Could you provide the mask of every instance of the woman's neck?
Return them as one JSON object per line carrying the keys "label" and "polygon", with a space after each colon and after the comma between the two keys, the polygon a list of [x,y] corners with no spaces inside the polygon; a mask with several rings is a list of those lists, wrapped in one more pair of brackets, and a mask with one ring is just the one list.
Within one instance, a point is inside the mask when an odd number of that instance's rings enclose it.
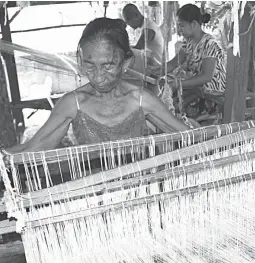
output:
{"label": "woman's neck", "polygon": [[96,94],[99,98],[100,96],[102,100],[107,101],[108,101],[108,102],[116,99],[116,97],[118,97],[121,92],[122,88],[122,86],[123,85],[119,84],[109,92],[103,93],[99,93],[101,92],[96,91]]}
{"label": "woman's neck", "polygon": [[197,44],[198,42],[199,44],[199,42],[202,38],[205,33],[205,32],[200,29],[195,35],[194,33],[193,39],[192,37],[193,42]]}

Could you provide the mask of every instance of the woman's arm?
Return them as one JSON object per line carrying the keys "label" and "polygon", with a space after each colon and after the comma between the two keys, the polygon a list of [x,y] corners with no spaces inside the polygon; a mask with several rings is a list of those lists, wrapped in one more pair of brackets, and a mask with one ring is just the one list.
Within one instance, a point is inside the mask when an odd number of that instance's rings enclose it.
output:
{"label": "woman's arm", "polygon": [[214,75],[215,70],[217,61],[217,60],[218,59],[210,57],[212,58],[207,58],[203,59],[202,66],[202,70],[200,74],[189,79],[185,80],[182,81],[182,85],[184,89],[185,89],[202,86],[202,85],[211,81]]}
{"label": "woman's arm", "polygon": [[66,133],[72,120],[75,116],[76,112],[76,108],[73,105],[73,95],[70,93],[62,97],[57,103],[53,109],[49,118],[46,122],[34,136],[27,142],[23,144],[14,146],[5,150],[9,153],[17,153],[22,152],[35,151],[48,150],[56,148]]}
{"label": "woman's arm", "polygon": [[[175,69],[178,67],[178,63],[183,64],[186,59],[187,55],[184,51],[183,49],[180,49],[179,53],[171,60],[167,62],[167,71],[168,73],[172,73],[174,70]],[[159,76],[161,72],[161,68],[162,67],[158,68],[153,72],[153,75],[158,76]],[[163,69],[163,73],[164,71],[164,65],[162,65]],[[178,59],[178,55],[179,57],[179,62]]]}
{"label": "woman's arm", "polygon": [[143,107],[145,115],[150,114],[154,115],[156,117],[162,121],[167,125],[173,129],[171,130],[180,131],[191,129],[186,125],[184,123],[184,122],[178,119],[169,111],[164,103],[157,97],[146,90],[144,90],[143,93]]}
{"label": "woman's arm", "polygon": [[174,69],[176,69],[179,63],[182,64],[183,64],[186,59],[187,55],[184,51],[183,49],[180,49],[179,53],[171,60],[168,62],[167,63],[167,71],[168,73],[172,73]]}

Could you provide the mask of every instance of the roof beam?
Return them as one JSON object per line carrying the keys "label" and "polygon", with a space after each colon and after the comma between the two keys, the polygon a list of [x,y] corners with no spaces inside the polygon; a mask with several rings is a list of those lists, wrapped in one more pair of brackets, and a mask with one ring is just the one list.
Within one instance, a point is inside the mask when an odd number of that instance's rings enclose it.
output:
{"label": "roof beam", "polygon": [[[71,3],[88,2],[92,2],[90,1],[29,1],[29,5],[32,6],[46,5],[59,4],[67,4]],[[18,7],[17,2],[15,1],[8,1],[7,7]],[[6,1],[1,1],[0,0],[0,4],[1,6],[1,2],[3,2],[3,3]]]}
{"label": "roof beam", "polygon": [[11,23],[19,14],[22,10],[22,8],[20,8],[20,9],[16,11],[14,15],[9,19],[9,24],[11,24]]}
{"label": "roof beam", "polygon": [[[17,30],[11,31],[11,34],[16,33],[21,33],[32,32],[46,30],[61,28],[72,27],[86,26],[88,24],[86,23],[82,23],[80,24],[73,24],[61,25],[53,26],[45,27],[30,29],[21,30]],[[1,30],[0,33],[1,34],[2,34]]]}

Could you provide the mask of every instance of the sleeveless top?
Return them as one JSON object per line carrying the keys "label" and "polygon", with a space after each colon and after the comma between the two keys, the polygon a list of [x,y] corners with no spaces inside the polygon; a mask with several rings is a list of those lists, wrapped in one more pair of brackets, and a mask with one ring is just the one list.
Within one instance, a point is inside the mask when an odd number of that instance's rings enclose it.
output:
{"label": "sleeveless top", "polygon": [[78,98],[76,91],[73,91],[74,95],[77,105],[77,113],[75,117],[72,122],[72,127],[74,135],[79,145],[88,144],[92,144],[110,141],[128,139],[143,136],[145,131],[146,126],[146,122],[144,112],[141,103],[143,102],[140,95],[140,104],[138,109],[133,112],[126,118],[122,122],[111,127],[100,123],[89,116],[85,112],[81,111]]}

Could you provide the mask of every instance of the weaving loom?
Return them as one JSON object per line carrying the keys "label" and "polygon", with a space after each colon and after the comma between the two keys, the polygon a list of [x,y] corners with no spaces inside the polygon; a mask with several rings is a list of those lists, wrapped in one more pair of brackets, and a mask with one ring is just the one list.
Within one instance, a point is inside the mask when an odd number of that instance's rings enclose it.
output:
{"label": "weaving loom", "polygon": [[[251,121],[225,125],[208,127],[176,134],[165,134],[123,141],[75,147],[44,152],[16,154],[10,157],[11,184],[1,157],[1,172],[6,188],[5,202],[9,216],[17,218],[16,227],[21,234],[28,263],[68,262],[177,262],[255,262],[255,223],[254,145],[255,123]],[[93,171],[92,163],[95,158],[99,159],[100,171]],[[22,182],[22,172],[28,183],[26,188]],[[52,172],[58,166],[58,172]]]}

